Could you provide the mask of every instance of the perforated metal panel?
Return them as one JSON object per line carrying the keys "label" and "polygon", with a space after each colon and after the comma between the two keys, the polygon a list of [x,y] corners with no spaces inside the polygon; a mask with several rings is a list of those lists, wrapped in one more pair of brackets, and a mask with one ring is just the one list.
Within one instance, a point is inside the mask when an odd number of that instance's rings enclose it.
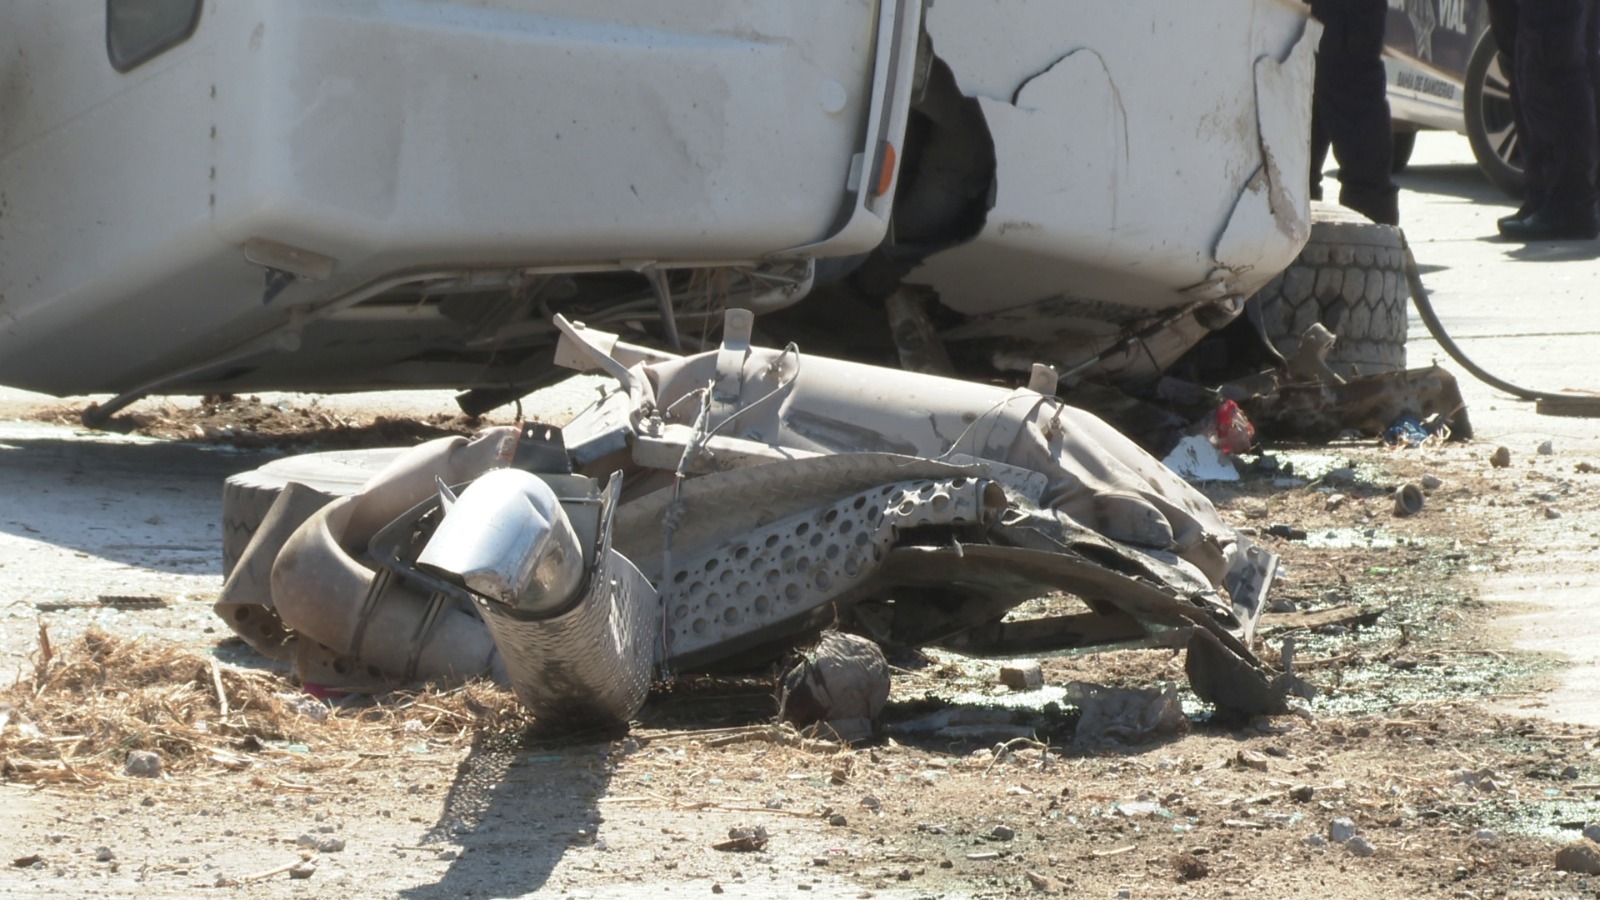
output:
{"label": "perforated metal panel", "polygon": [[914,480],[884,485],[784,518],[708,548],[687,548],[675,555],[672,573],[660,584],[668,611],[667,634],[669,660],[690,657],[704,662],[721,651],[733,651],[770,630],[779,631],[868,580],[904,528],[981,523],[986,482],[969,476],[942,480]]}

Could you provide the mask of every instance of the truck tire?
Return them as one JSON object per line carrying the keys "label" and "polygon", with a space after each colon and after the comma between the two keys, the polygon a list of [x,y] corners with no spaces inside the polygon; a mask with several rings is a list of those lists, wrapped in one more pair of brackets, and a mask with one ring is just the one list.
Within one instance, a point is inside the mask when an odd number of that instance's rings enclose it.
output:
{"label": "truck tire", "polygon": [[1485,31],[1475,47],[1466,71],[1463,98],[1465,128],[1473,154],[1481,170],[1490,181],[1509,196],[1520,199],[1525,192],[1526,182],[1519,139],[1509,92],[1509,83],[1492,33]]}
{"label": "truck tire", "polygon": [[289,481],[298,482],[323,492],[334,498],[354,494],[374,475],[402,452],[403,448],[381,448],[377,449],[330,451],[297,455],[275,460],[261,467],[231,476],[224,483],[222,503],[223,544],[223,579],[229,576],[278,495]]}
{"label": "truck tire", "polygon": [[1326,358],[1334,371],[1345,377],[1404,371],[1409,291],[1405,275],[1403,246],[1398,228],[1373,223],[1354,212],[1326,204],[1313,203],[1311,237],[1294,262],[1256,295],[1266,336],[1286,359],[1298,350],[1300,337],[1308,327],[1319,322],[1339,337]]}

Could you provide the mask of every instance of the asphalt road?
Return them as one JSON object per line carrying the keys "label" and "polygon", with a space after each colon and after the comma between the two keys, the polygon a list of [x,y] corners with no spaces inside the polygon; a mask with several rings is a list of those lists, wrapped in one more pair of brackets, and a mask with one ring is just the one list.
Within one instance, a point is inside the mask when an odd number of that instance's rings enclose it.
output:
{"label": "asphalt road", "polygon": [[[1470,358],[1498,377],[1520,387],[1549,392],[1600,392],[1600,241],[1517,244],[1500,240],[1494,222],[1515,206],[1476,172],[1464,137],[1424,133],[1402,181],[1402,225],[1447,332]],[[1540,715],[1600,726],[1600,618],[1594,612],[1600,577],[1600,510],[1567,510],[1562,519],[1535,527],[1517,537],[1527,544],[1484,582],[1483,596],[1516,611],[1502,620],[1511,630],[1511,641],[1521,649],[1565,654],[1572,662],[1559,688],[1531,708]],[[1479,442],[1486,454],[1500,444],[1525,457],[1549,439],[1559,455],[1600,453],[1600,419],[1554,417],[1536,414],[1533,403],[1518,400],[1472,378],[1449,360],[1413,312],[1408,341],[1409,365],[1424,365],[1436,359],[1458,374]]]}
{"label": "asphalt road", "polygon": [[[176,446],[14,420],[20,409],[61,401],[0,388],[0,583],[9,588],[0,600],[0,630],[34,617],[13,605],[111,595],[205,596],[220,588],[219,485],[228,473],[257,466],[265,457],[226,449]],[[1486,369],[1516,384],[1548,391],[1600,391],[1600,242],[1524,245],[1501,242],[1493,222],[1513,206],[1476,171],[1464,137],[1424,133],[1402,182],[1402,221],[1438,313],[1462,348]],[[1515,556],[1485,584],[1486,596],[1524,602],[1534,593],[1547,610],[1507,617],[1520,646],[1569,654],[1575,661],[1566,686],[1539,713],[1600,725],[1600,705],[1582,688],[1600,674],[1600,620],[1588,609],[1593,586],[1600,583],[1600,510],[1591,516],[1575,514],[1541,531],[1538,550]],[[1501,443],[1524,455],[1548,439],[1563,453],[1600,453],[1600,420],[1540,416],[1527,404],[1477,382],[1447,359],[1413,314],[1408,358],[1415,367],[1437,360],[1458,373],[1484,455]],[[454,409],[448,391],[327,398],[324,405],[421,415]],[[193,627],[210,626],[209,610],[194,603]],[[1560,579],[1550,576],[1552,562],[1562,568]]]}

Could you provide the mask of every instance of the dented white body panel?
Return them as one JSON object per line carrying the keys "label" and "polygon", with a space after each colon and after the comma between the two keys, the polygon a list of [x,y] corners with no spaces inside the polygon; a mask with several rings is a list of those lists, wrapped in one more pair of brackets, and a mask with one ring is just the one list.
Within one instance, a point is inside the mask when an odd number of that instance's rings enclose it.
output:
{"label": "dented white body panel", "polygon": [[1113,4],[1071,0],[1011,0],[998,4],[940,2],[928,11],[926,25],[935,53],[949,65],[962,92],[978,100],[995,142],[995,192],[985,226],[975,238],[929,258],[911,277],[937,288],[942,303],[967,314],[990,313],[1045,301],[1078,301],[1122,307],[1124,317],[1170,309],[1192,300],[1249,295],[1289,264],[1309,236],[1308,143],[1313,53],[1320,27],[1306,18],[1304,5],[1276,0],[1195,4],[1142,0]]}
{"label": "dented white body panel", "polygon": [[[1035,348],[1101,340],[1148,316],[1249,293],[1287,265],[1306,238],[1308,113],[1314,31],[1302,4],[1278,0],[1094,4],[1080,0],[827,0],[801,5],[764,0],[699,0],[649,5],[613,0],[166,0],[55,0],[0,8],[0,382],[59,394],[126,391],[103,412],[140,393],[439,386],[492,392],[532,388],[548,377],[552,311],[675,344],[736,305],[764,312],[799,302],[825,267],[837,275],[879,248],[914,265],[910,280],[934,286],[944,304],[995,333],[983,316],[1020,313],[1021,360],[1072,358]],[[993,146],[993,175],[980,165],[960,175],[990,200],[985,217],[928,218],[910,255],[895,240],[915,230],[902,188],[920,157],[916,121],[935,64],[982,107],[974,145]],[[135,62],[108,54],[111,11],[185,7],[197,10],[191,31]],[[1205,327],[1189,325],[1171,344],[1181,353]]]}

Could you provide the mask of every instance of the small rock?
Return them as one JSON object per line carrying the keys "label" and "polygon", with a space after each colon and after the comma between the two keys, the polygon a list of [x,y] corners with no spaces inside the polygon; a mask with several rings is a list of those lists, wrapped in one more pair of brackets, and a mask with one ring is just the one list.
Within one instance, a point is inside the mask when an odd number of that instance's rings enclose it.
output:
{"label": "small rock", "polygon": [[825,867],[829,865],[831,861],[825,856],[813,857],[811,862],[813,866],[820,867]]}
{"label": "small rock", "polygon": [[1505,468],[1511,466],[1511,455],[1509,449],[1503,445],[1498,447],[1492,454],[1490,458],[1491,465],[1496,468]]}
{"label": "small rock", "polygon": [[1267,532],[1271,535],[1289,540],[1305,540],[1308,536],[1305,530],[1297,527],[1285,524],[1278,524],[1269,527]]}
{"label": "small rock", "polygon": [[714,894],[720,894],[724,893],[724,889],[720,883],[714,882],[711,887],[711,892]]}
{"label": "small rock", "polygon": [[828,823],[832,826],[840,827],[848,825],[847,819],[843,814],[835,813],[828,817]]}
{"label": "small rock", "polygon": [[1037,661],[1025,660],[1013,662],[999,669],[999,679],[1002,684],[1013,691],[1023,691],[1036,690],[1043,686],[1043,677],[1040,665]]}
{"label": "small rock", "polygon": [[1538,445],[1537,450],[1537,455],[1549,456],[1554,454],[1554,449],[1552,441],[1547,440]]}
{"label": "small rock", "polygon": [[1474,834],[1474,839],[1483,842],[1492,842],[1498,840],[1498,835],[1493,829],[1483,828],[1477,830]]}
{"label": "small rock", "polygon": [[1354,466],[1343,466],[1331,469],[1323,475],[1321,480],[1326,484],[1335,485],[1353,485],[1357,479],[1357,474]]}
{"label": "small rock", "polygon": [[1287,795],[1294,801],[1302,803],[1309,802],[1314,797],[1315,789],[1310,785],[1303,784],[1291,787]]}
{"label": "small rock", "polygon": [[56,844],[62,842],[66,837],[65,833],[57,832],[47,832],[45,838],[49,843]]}
{"label": "small rock", "polygon": [[333,837],[323,837],[316,839],[313,845],[318,852],[325,853],[332,853],[341,852],[346,848],[346,843],[344,839]]}
{"label": "small rock", "polygon": [[1600,844],[1600,823],[1588,823],[1583,829],[1583,837]]}
{"label": "small rock", "polygon": [[1197,856],[1192,853],[1179,853],[1172,858],[1172,863],[1177,872],[1179,882],[1198,880],[1210,874],[1209,867]]}
{"label": "small rock", "polygon": [[1558,870],[1592,875],[1600,873],[1600,849],[1592,843],[1579,841],[1562,847],[1556,855],[1556,866]]}
{"label": "small rock", "polygon": [[1546,519],[1559,519],[1562,515],[1560,511],[1552,507],[1546,506],[1543,510],[1543,514]]}
{"label": "small rock", "polygon": [[755,852],[765,848],[770,836],[764,826],[758,826],[753,829],[737,826],[729,829],[729,839],[712,845],[713,849],[725,852]]}
{"label": "small rock", "polygon": [[864,808],[875,811],[881,808],[882,802],[876,796],[868,795],[861,799],[860,804]]}
{"label": "small rock", "polygon": [[1292,613],[1298,611],[1298,606],[1291,600],[1283,598],[1279,598],[1272,601],[1269,605],[1269,611],[1276,613]]}
{"label": "small rock", "polygon": [[908,869],[902,869],[896,876],[899,881],[910,881],[913,877],[913,873]]}
{"label": "small rock", "polygon": [[1053,893],[1057,890],[1058,886],[1054,879],[1044,874],[1032,871],[1026,871],[1025,876],[1031,886],[1036,890],[1047,893]]}
{"label": "small rock", "polygon": [[157,778],[162,775],[163,767],[162,759],[159,754],[151,751],[135,750],[129,752],[125,762],[125,775],[132,777]]}
{"label": "small rock", "polygon": [[1118,888],[1116,895],[1117,900],[1131,900],[1132,896],[1132,890],[1129,888]]}
{"label": "small rock", "polygon": [[1347,498],[1345,494],[1341,493],[1334,493],[1329,495],[1325,498],[1324,505],[1325,510],[1330,512],[1338,510],[1346,502]]}
{"label": "small rock", "polygon": [[459,856],[459,851],[454,848],[446,848],[438,851],[435,858],[440,861],[455,861]]}
{"label": "small rock", "polygon": [[1364,858],[1373,856],[1377,849],[1363,837],[1359,836],[1355,836],[1345,843],[1346,849],[1353,855]]}
{"label": "small rock", "polygon": [[95,854],[96,860],[100,862],[107,862],[111,861],[115,858],[115,854],[109,847],[101,846],[96,849]]}
{"label": "small rock", "polygon": [[1356,834],[1356,827],[1352,820],[1345,818],[1337,818],[1330,821],[1327,836],[1333,843],[1344,844],[1353,838]]}
{"label": "small rock", "polygon": [[1443,480],[1433,474],[1426,474],[1421,479],[1421,486],[1427,490],[1435,490],[1443,486]]}
{"label": "small rock", "polygon": [[1002,824],[996,826],[990,831],[988,836],[993,840],[1004,841],[1011,841],[1015,836],[1015,830],[1008,826]]}
{"label": "small rock", "polygon": [[1315,848],[1322,848],[1328,846],[1328,840],[1320,834],[1314,834],[1309,835],[1304,839],[1304,843],[1309,846]]}
{"label": "small rock", "polygon": [[1567,781],[1575,780],[1579,777],[1580,773],[1576,766],[1568,765],[1561,770],[1560,774],[1560,778]]}
{"label": "small rock", "polygon": [[1264,772],[1270,769],[1270,761],[1265,754],[1252,750],[1239,750],[1236,756],[1237,763],[1242,767]]}
{"label": "small rock", "polygon": [[302,861],[289,869],[288,873],[291,879],[308,879],[316,872],[316,866],[308,861]]}

